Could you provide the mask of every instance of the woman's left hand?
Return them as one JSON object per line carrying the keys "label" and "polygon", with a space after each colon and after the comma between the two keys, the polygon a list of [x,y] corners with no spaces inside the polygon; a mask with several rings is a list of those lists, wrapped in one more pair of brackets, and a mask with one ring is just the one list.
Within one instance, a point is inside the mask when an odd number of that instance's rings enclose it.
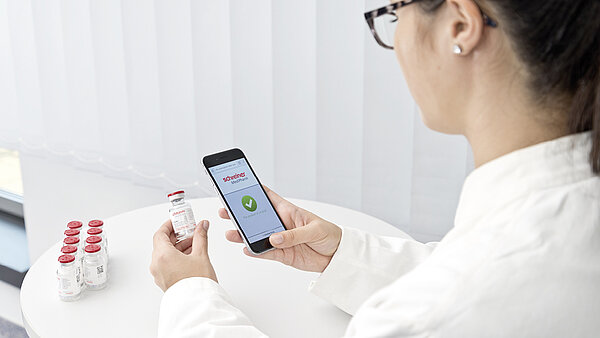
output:
{"label": "woman's left hand", "polygon": [[152,261],[150,267],[150,271],[154,278],[156,284],[164,291],[180,280],[191,277],[206,277],[218,282],[216,275],[209,258],[208,253],[207,231],[210,223],[206,220],[199,222],[193,236],[177,243],[170,219],[162,225],[155,234],[153,240],[153,246]]}

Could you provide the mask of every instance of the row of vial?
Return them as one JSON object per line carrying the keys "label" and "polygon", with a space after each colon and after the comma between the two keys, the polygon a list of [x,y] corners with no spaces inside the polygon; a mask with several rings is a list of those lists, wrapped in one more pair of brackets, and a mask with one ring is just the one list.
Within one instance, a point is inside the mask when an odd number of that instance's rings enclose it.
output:
{"label": "row of vial", "polygon": [[64,232],[65,236],[58,261],[59,263],[56,273],[58,281],[58,294],[60,299],[64,301],[74,301],[78,300],[84,290],[98,290],[102,289],[106,286],[108,278],[108,244],[106,234],[103,228],[104,223],[100,220],[93,220],[88,223],[85,241],[83,241],[83,223],[79,221],[72,221],[67,224],[67,228]]}

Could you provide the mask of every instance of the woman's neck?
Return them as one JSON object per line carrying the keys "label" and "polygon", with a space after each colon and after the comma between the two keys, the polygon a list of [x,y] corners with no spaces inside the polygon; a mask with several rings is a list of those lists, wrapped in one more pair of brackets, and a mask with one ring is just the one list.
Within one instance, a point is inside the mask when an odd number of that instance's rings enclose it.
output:
{"label": "woman's neck", "polygon": [[516,150],[561,137],[569,133],[567,125],[566,114],[562,109],[554,109],[544,108],[535,103],[524,94],[528,91],[522,86],[516,86],[513,81],[512,86],[499,86],[486,90],[489,95],[483,95],[486,93],[476,93],[475,97],[482,98],[472,103],[468,112],[469,116],[469,123],[464,133],[472,147],[476,168],[492,160]]}

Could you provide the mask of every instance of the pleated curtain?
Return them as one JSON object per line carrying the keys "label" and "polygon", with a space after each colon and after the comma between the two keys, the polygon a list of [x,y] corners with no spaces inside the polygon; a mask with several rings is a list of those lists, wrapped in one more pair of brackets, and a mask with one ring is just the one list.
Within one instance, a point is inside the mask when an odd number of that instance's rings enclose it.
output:
{"label": "pleated curtain", "polygon": [[322,201],[362,211],[389,222],[423,240],[437,240],[451,228],[462,182],[473,166],[470,151],[464,137],[441,135],[424,127],[393,53],[376,45],[361,14],[379,2],[352,0],[152,0],[0,0],[0,145],[67,163],[74,167],[160,189],[185,188],[195,197],[214,195],[200,165],[203,155],[237,146],[244,151],[263,182],[285,196]]}

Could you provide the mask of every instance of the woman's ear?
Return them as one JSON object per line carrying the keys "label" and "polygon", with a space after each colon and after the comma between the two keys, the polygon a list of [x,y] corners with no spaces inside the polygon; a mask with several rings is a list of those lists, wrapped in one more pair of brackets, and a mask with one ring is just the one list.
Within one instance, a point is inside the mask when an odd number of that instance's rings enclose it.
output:
{"label": "woman's ear", "polygon": [[481,11],[477,4],[472,0],[447,0],[448,9],[450,18],[450,38],[451,44],[447,47],[449,53],[454,53],[460,55],[468,55],[475,49],[482,39],[484,23]]}

